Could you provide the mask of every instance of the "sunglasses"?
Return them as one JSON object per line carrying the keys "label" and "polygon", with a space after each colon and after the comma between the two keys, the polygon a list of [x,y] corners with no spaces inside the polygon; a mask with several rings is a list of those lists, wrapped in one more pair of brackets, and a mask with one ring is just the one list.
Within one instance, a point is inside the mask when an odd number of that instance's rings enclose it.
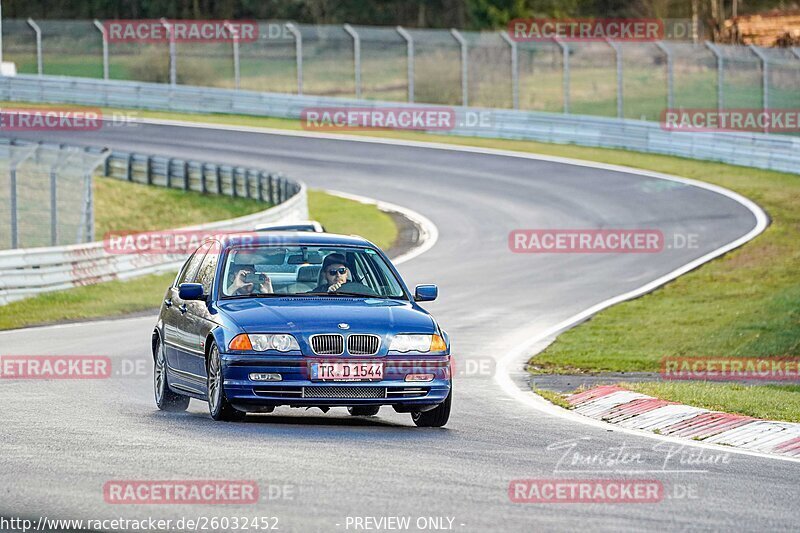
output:
{"label": "sunglasses", "polygon": [[336,269],[330,269],[326,272],[331,276],[333,276],[337,274],[343,275],[347,273],[347,268],[343,267],[342,268]]}

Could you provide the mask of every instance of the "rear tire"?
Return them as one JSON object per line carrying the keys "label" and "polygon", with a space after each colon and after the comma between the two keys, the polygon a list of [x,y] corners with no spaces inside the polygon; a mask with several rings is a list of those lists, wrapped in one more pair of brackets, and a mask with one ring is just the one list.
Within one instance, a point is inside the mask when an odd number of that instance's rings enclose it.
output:
{"label": "rear tire", "polygon": [[190,397],[173,392],[169,387],[168,380],[166,358],[163,344],[159,335],[157,336],[154,348],[154,390],[156,405],[161,410],[171,412],[181,412],[186,410],[190,402]]}
{"label": "rear tire", "polygon": [[412,419],[416,426],[421,427],[442,427],[448,422],[451,410],[452,388],[444,402],[432,410],[423,412],[411,412]]}
{"label": "rear tire", "polygon": [[348,407],[348,411],[350,415],[355,416],[373,416],[377,415],[380,409],[380,406],[354,406],[352,407]]}
{"label": "rear tire", "polygon": [[207,371],[207,387],[209,410],[211,417],[217,421],[241,421],[245,419],[246,413],[235,409],[228,401],[225,395],[224,386],[224,380],[222,374],[221,360],[218,349],[215,343],[212,343],[209,352]]}

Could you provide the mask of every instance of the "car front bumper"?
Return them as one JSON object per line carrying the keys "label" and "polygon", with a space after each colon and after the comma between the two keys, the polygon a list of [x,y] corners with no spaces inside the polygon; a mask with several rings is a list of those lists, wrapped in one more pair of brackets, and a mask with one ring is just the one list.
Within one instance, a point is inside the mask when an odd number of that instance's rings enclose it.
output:
{"label": "car front bumper", "polygon": [[[450,393],[451,385],[450,356],[392,357],[356,357],[350,356],[338,358],[311,356],[298,356],[282,357],[233,354],[221,354],[225,393],[228,401],[235,405],[248,407],[288,405],[295,406],[336,406],[391,405],[400,410],[419,408],[424,410],[443,402]],[[318,381],[309,379],[311,363],[332,360],[354,362],[384,363],[384,378],[379,381]],[[279,374],[281,381],[255,381],[250,379],[250,373]],[[433,374],[433,379],[429,381],[405,381],[409,374]]]}

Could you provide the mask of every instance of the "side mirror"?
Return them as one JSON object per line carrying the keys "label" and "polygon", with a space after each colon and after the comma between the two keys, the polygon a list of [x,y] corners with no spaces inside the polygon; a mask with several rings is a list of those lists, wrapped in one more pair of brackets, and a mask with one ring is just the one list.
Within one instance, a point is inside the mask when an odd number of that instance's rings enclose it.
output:
{"label": "side mirror", "polygon": [[435,300],[438,296],[438,287],[433,284],[426,284],[424,285],[416,285],[415,291],[414,300],[419,302],[422,301],[431,301]]}
{"label": "side mirror", "polygon": [[180,299],[189,301],[192,300],[200,300],[204,299],[204,292],[202,284],[196,283],[182,283],[179,287],[179,295]]}

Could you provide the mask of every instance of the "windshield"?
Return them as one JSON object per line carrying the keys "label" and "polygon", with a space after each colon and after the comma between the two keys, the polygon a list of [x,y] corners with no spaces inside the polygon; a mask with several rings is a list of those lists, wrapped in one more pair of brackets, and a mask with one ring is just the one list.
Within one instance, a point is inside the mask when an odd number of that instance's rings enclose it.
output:
{"label": "windshield", "polygon": [[350,247],[276,246],[249,246],[241,248],[232,248],[226,256],[219,287],[223,297],[263,297],[287,295],[296,296],[353,296],[383,298],[406,298],[399,281],[382,258],[374,249]]}

